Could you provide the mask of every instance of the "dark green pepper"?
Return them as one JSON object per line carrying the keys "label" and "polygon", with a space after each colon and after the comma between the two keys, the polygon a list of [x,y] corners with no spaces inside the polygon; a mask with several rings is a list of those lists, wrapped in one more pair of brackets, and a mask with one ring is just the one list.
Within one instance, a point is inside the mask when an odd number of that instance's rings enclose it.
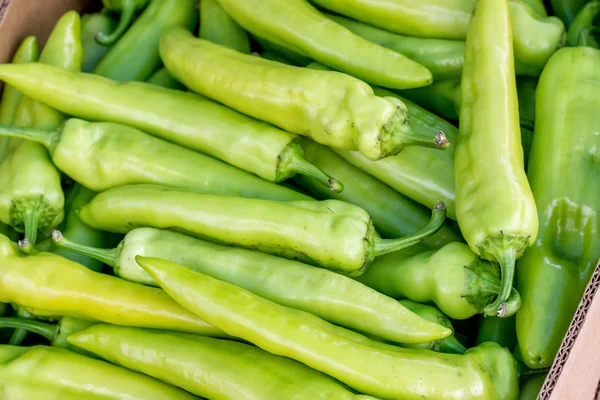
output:
{"label": "dark green pepper", "polygon": [[528,376],[521,379],[520,388],[520,393],[519,400],[537,400],[541,390],[545,382],[547,375],[545,374],[535,374],[537,375]]}
{"label": "dark green pepper", "polygon": [[600,20],[597,19],[600,14],[600,0],[592,0],[584,6],[574,19],[568,31],[568,42],[570,46],[576,46],[581,45],[596,48],[600,48],[600,42],[595,35],[600,31]]}
{"label": "dark green pepper", "polygon": [[199,37],[212,42],[238,51],[244,53],[250,53],[250,42],[247,33],[230,17],[216,0],[202,0],[200,4],[200,26]]}
{"label": "dark green pepper", "polygon": [[310,58],[304,56],[282,46],[269,41],[255,35],[251,35],[254,40],[262,47],[265,52],[268,52],[284,58],[291,61],[288,65],[306,66],[314,61]]}
{"label": "dark green pepper", "polygon": [[112,31],[116,26],[116,22],[106,14],[102,13],[93,13],[89,14],[84,14],[81,18],[81,41],[83,49],[83,59],[81,69],[82,72],[92,72],[95,67],[111,48],[111,47],[98,44],[95,39],[99,32]]}
{"label": "dark green pepper", "polygon": [[399,91],[398,93],[412,101],[446,119],[456,121],[459,119],[461,97],[460,96],[460,78],[447,80],[437,81],[430,85],[425,87],[408,90]]}
{"label": "dark green pepper", "polygon": [[116,12],[120,13],[119,22],[116,28],[99,31],[94,39],[103,46],[110,46],[117,42],[125,32],[134,19],[135,13],[145,8],[150,0],[102,0],[104,7],[102,12],[107,13]]}
{"label": "dark green pepper", "polygon": [[513,352],[517,343],[516,332],[516,317],[515,315],[505,318],[500,318],[493,316],[487,316],[483,317],[480,324],[476,341],[477,345],[485,342],[492,341],[497,343],[506,348],[510,351]]}
{"label": "dark green pepper", "polygon": [[550,0],[550,3],[555,14],[564,22],[567,27],[570,27],[571,23],[576,17],[579,12],[589,0]]}

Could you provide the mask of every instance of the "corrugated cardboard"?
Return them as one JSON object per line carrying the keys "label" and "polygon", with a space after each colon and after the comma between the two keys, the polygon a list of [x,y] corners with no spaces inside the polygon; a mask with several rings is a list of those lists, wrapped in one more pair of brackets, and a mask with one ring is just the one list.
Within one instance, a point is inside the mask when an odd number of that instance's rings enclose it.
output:
{"label": "corrugated cardboard", "polygon": [[[600,263],[599,263],[587,289],[539,396],[537,400],[600,400],[600,296],[594,296],[600,285]],[[41,48],[56,21],[68,10],[87,11],[98,8],[100,1],[90,0],[0,0],[0,63],[8,62],[23,39],[29,35],[36,35]]]}

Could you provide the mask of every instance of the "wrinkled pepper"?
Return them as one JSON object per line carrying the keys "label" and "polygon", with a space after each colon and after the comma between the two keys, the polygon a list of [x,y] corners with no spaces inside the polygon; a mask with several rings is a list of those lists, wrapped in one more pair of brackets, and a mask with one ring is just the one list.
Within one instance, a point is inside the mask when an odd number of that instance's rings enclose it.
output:
{"label": "wrinkled pepper", "polygon": [[417,232],[397,239],[382,239],[375,230],[370,216],[360,207],[337,200],[315,201],[292,201],[282,202],[196,193],[158,185],[127,185],[110,189],[97,195],[90,203],[80,209],[79,217],[88,225],[96,229],[119,233],[126,233],[137,227],[143,226],[176,230],[203,239],[209,239],[214,242],[249,248],[322,267],[351,276],[357,276],[363,273],[377,256],[409,247],[430,237],[440,229],[445,219],[445,208],[442,202],[433,209],[430,221]]}
{"label": "wrinkled pepper", "polygon": [[526,365],[533,370],[551,366],[600,256],[600,182],[597,165],[600,149],[600,116],[598,112],[600,105],[600,50],[582,46],[562,49],[553,56],[543,73],[537,88],[535,130],[528,170],[528,176],[537,206],[540,225],[540,232],[535,243],[518,262],[517,275],[517,288],[523,297],[523,305],[517,316],[517,334],[521,354]]}
{"label": "wrinkled pepper", "polygon": [[[306,139],[303,143],[306,159],[325,172],[347,182],[342,193],[336,193],[326,189],[314,179],[298,175],[293,180],[311,195],[320,200],[335,199],[354,204],[366,210],[372,218],[376,230],[385,238],[399,237],[416,232],[429,220],[430,214],[425,207],[406,197],[360,169],[352,165],[329,148]],[[421,244],[434,248],[439,248],[451,242],[462,241],[460,237],[448,224],[444,224],[436,234],[426,240]]]}
{"label": "wrinkled pepper", "polygon": [[492,341],[497,343],[512,352],[513,352],[517,343],[516,330],[516,318],[514,315],[506,318],[500,318],[492,316],[487,316],[483,318],[480,324],[476,340],[476,344],[478,345],[485,342]]}
{"label": "wrinkled pepper", "polygon": [[0,390],[4,399],[10,400],[15,399],[110,400],[191,400],[197,398],[190,393],[147,376],[103,361],[94,359],[63,349],[45,346],[23,347],[0,345]]}
{"label": "wrinkled pepper", "polygon": [[572,22],[580,11],[589,0],[549,0],[553,11],[565,24],[569,28]]}
{"label": "wrinkled pepper", "polygon": [[484,308],[485,315],[507,316],[506,303],[511,294],[516,260],[535,242],[538,229],[538,219],[535,201],[524,170],[523,151],[520,138],[519,115],[511,36],[511,22],[508,0],[478,0],[468,34],[464,68],[461,86],[460,132],[455,155],[456,208],[458,221],[462,233],[473,252],[485,259],[499,263],[501,272],[501,288],[495,301]]}
{"label": "wrinkled pepper", "polygon": [[[263,180],[212,158],[149,135],[134,128],[112,123],[93,123],[77,119],[69,119],[61,129],[52,131],[46,130],[37,130],[0,126],[0,135],[13,135],[42,143],[49,150],[53,162],[59,169],[78,182],[92,190],[100,192],[110,188],[127,184],[146,183],[156,183],[206,193],[278,200],[310,200],[308,196],[303,196],[288,189]],[[96,160],[93,164],[88,160]]]}
{"label": "wrinkled pepper", "polygon": [[117,24],[111,17],[103,13],[92,13],[90,14],[84,14],[81,18],[81,40],[83,51],[83,57],[81,71],[88,73],[92,71],[104,56],[109,51],[111,47],[98,44],[95,39],[100,32],[113,31]]}
{"label": "wrinkled pepper", "polygon": [[133,21],[135,13],[145,8],[148,4],[150,0],[102,0],[104,14],[111,13],[119,13],[119,22],[117,26],[112,29],[99,31],[94,40],[101,45],[106,46],[112,45],[118,41],[129,27]]}
{"label": "wrinkled pepper", "polygon": [[161,380],[184,389],[193,394],[211,399],[234,400],[244,399],[269,400],[324,400],[328,399],[351,400],[376,400],[370,396],[354,394],[346,387],[335,380],[296,361],[271,354],[256,347],[231,341],[202,337],[185,337],[145,330],[107,325],[98,325],[68,337],[69,342],[94,353],[110,362]]}
{"label": "wrinkled pepper", "polygon": [[128,233],[118,247],[113,249],[98,249],[73,242],[56,230],[53,234],[53,239],[59,247],[96,258],[114,268],[115,275],[128,280],[148,285],[158,286],[150,276],[138,266],[134,259],[136,255],[166,259],[215,278],[234,284],[280,304],[309,312],[338,325],[376,335],[390,341],[406,343],[419,343],[429,340],[435,340],[447,336],[450,332],[442,326],[424,320],[393,300],[345,276],[297,262],[250,250],[233,248],[202,241],[174,232],[150,228],[138,228]]}
{"label": "wrinkled pepper", "polygon": [[158,70],[150,76],[146,82],[156,85],[171,89],[180,90],[185,90],[185,86],[171,76],[167,70],[163,67]]}
{"label": "wrinkled pepper", "polygon": [[568,44],[575,47],[581,44],[581,45],[595,48],[600,48],[600,42],[595,36],[600,30],[600,20],[598,17],[600,14],[600,0],[592,0],[584,6],[574,19],[568,31]]}
{"label": "wrinkled pepper", "polygon": [[[191,29],[196,25],[198,14],[196,8],[197,0],[152,0],[140,16],[102,59],[93,70],[94,73],[117,81],[145,81],[161,64],[158,48],[159,39],[163,33],[175,26]],[[132,0],[140,4],[142,0]]]}
{"label": "wrinkled pepper", "polygon": [[162,290],[148,287],[92,271],[77,263],[50,253],[40,253],[28,256],[22,255],[14,244],[5,237],[0,236],[0,302],[16,304],[38,316],[67,316],[116,324],[196,333],[211,336],[223,336],[222,332],[179,306]]}
{"label": "wrinkled pepper", "polygon": [[183,29],[173,29],[161,38],[160,51],[165,66],[174,77],[196,92],[209,97],[247,115],[272,124],[289,132],[306,136],[319,143],[342,149],[357,150],[367,158],[374,160],[397,154],[405,147],[412,145],[443,148],[449,147],[443,133],[429,132],[423,135],[410,129],[408,112],[404,104],[395,97],[379,98],[367,84],[348,75],[335,72],[290,66],[238,52],[195,37]]}
{"label": "wrinkled pepper", "polygon": [[68,114],[85,119],[116,122],[140,129],[153,135],[214,157],[273,182],[280,182],[298,173],[319,177],[322,182],[336,190],[342,190],[341,183],[323,173],[302,157],[303,151],[296,136],[265,123],[258,121],[198,95],[164,88],[152,84],[136,82],[120,83],[90,74],[74,74],[60,69],[38,64],[16,65],[0,65],[0,78],[12,84],[28,95],[50,104]]}
{"label": "wrinkled pepper", "polygon": [[427,68],[403,55],[370,42],[353,33],[349,30],[325,17],[305,0],[289,0],[284,2],[277,0],[218,0],[227,13],[245,29],[253,34],[308,57],[330,67],[358,78],[369,83],[389,88],[402,89],[425,86],[431,83],[433,79],[431,73]]}
{"label": "wrinkled pepper", "polygon": [[225,11],[218,2],[217,0],[202,0],[200,4],[200,26],[199,37],[206,40],[238,51],[244,53],[250,53],[250,43],[248,35],[245,30],[238,25]]}
{"label": "wrinkled pepper", "polygon": [[496,344],[489,343],[470,349],[462,355],[438,353],[420,349],[396,348],[388,350],[371,345],[372,341],[357,333],[351,338],[346,331],[311,314],[279,305],[238,287],[190,270],[168,261],[137,256],[136,260],[174,299],[185,307],[202,316],[232,335],[248,341],[271,353],[291,358],[328,375],[363,393],[385,399],[421,400],[425,397],[434,400],[457,399],[456,394],[461,393],[463,399],[516,399],[518,395],[518,378],[515,360],[510,353]]}
{"label": "wrinkled pepper", "polygon": [[[420,246],[416,246],[379,257],[364,274],[355,279],[393,298],[405,298],[422,303],[434,304],[445,314],[451,318],[458,320],[466,319],[483,312],[484,308],[497,297],[500,287],[500,276],[497,264],[479,258],[464,243],[451,243],[438,250],[428,250]],[[521,303],[519,293],[513,289],[507,308],[507,314],[515,314]]]}

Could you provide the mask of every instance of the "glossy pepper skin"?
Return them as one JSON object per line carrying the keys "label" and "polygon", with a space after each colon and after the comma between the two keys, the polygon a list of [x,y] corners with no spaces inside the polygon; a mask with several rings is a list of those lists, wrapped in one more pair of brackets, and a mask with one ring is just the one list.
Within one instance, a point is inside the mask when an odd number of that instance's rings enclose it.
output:
{"label": "glossy pepper skin", "polygon": [[319,177],[323,183],[337,190],[342,188],[341,183],[327,176],[303,159],[303,151],[296,136],[265,123],[258,121],[198,95],[164,88],[148,83],[131,82],[121,83],[91,74],[74,74],[55,68],[34,64],[18,65],[23,69],[5,69],[15,65],[0,65],[0,78],[12,83],[30,96],[48,103],[68,114],[89,120],[116,122],[140,129],[153,135],[214,157],[273,182],[280,182],[298,173]]}
{"label": "glossy pepper skin", "polygon": [[424,320],[393,300],[345,276],[297,262],[250,250],[228,247],[202,241],[174,232],[150,228],[138,228],[128,233],[116,249],[101,249],[86,247],[72,241],[55,231],[52,236],[58,246],[98,258],[114,268],[115,274],[122,278],[147,285],[158,286],[150,276],[138,266],[134,259],[136,255],[166,259],[207,275],[239,286],[279,304],[309,312],[338,325],[372,334],[394,342],[417,343],[441,338],[451,333],[443,326],[437,325],[437,321]]}
{"label": "glossy pepper skin", "polygon": [[555,14],[564,22],[568,28],[579,12],[589,0],[550,0],[551,7]]}
{"label": "glossy pepper skin", "polygon": [[[518,395],[518,380],[515,362],[511,354],[492,342],[469,350],[463,355],[437,353],[426,350],[399,348],[384,349],[362,335],[354,334],[307,313],[281,306],[235,286],[186,269],[170,262],[158,259],[137,256],[135,260],[174,298],[185,307],[203,316],[234,336],[244,339],[274,354],[289,357],[332,377],[363,393],[385,399],[397,399],[416,400],[424,397],[437,400],[456,399],[459,392],[463,399],[516,399]],[[246,304],[243,309],[238,304]]]}
{"label": "glossy pepper skin", "polygon": [[81,71],[87,73],[92,72],[95,67],[111,48],[110,46],[105,46],[97,43],[95,37],[101,32],[106,32],[113,31],[116,27],[117,23],[109,16],[104,13],[88,13],[81,16],[81,41],[83,49],[83,57]]}
{"label": "glossy pepper skin", "polygon": [[238,52],[195,37],[183,29],[170,31],[161,38],[160,48],[162,60],[171,74],[192,90],[207,96],[249,116],[268,122],[289,132],[308,137],[317,142],[333,147],[359,151],[369,159],[375,160],[396,154],[406,146],[415,145],[446,148],[448,144],[444,137],[437,137],[435,131],[423,136],[412,131],[408,121],[408,113],[403,103],[394,97],[382,98],[375,96],[371,88],[363,82],[348,75],[336,72],[290,66]]}
{"label": "glossy pepper skin", "polygon": [[179,336],[145,330],[107,325],[98,325],[68,337],[69,342],[94,353],[110,362],[161,380],[184,389],[193,394],[212,399],[235,400],[243,399],[252,400],[324,400],[329,399],[352,400],[376,400],[370,396],[354,394],[346,387],[335,380],[296,361],[271,354],[256,347],[241,343],[204,337]]}
{"label": "glossy pepper skin", "polygon": [[[594,0],[586,4],[577,15],[570,25],[568,32],[568,42],[570,46],[576,46],[581,45],[596,48],[600,47],[599,41],[594,34],[596,34],[600,28],[596,25],[600,25],[600,20],[598,20],[598,15],[600,15],[600,1]],[[596,24],[593,22],[598,21]]]}
{"label": "glossy pepper skin", "polygon": [[60,130],[51,131],[22,129],[0,126],[0,135],[11,134],[40,142],[49,150],[53,162],[61,171],[90,189],[99,192],[114,187],[129,184],[151,183],[160,184],[206,193],[235,196],[264,198],[276,200],[310,200],[310,198],[263,180],[212,158],[152,136],[134,128],[114,123],[96,123],[75,119],[69,119]]}
{"label": "glossy pepper skin", "polygon": [[[372,218],[376,230],[385,238],[399,237],[414,233],[427,223],[430,217],[430,213],[425,207],[406,197],[382,182],[346,161],[332,150],[324,146],[306,139],[303,143],[307,160],[328,174],[335,176],[347,183],[342,193],[336,193],[325,188],[313,179],[299,175],[294,178],[294,182],[318,200],[336,199],[354,204],[366,210]],[[437,233],[424,241],[423,245],[434,248],[439,248],[451,242],[462,241],[460,237],[448,224],[444,224]]]}
{"label": "glossy pepper skin", "polygon": [[163,67],[151,75],[146,82],[154,84],[163,87],[171,89],[180,90],[186,90],[185,86],[171,76],[167,70]]}
{"label": "glossy pepper skin", "polygon": [[146,7],[150,0],[101,0],[104,6],[103,13],[117,12],[120,13],[119,18],[119,22],[117,26],[111,30],[101,31],[96,35],[95,40],[100,44],[104,46],[109,46],[114,44],[120,39],[132,22],[136,13]]}
{"label": "glossy pepper skin", "polygon": [[516,317],[515,315],[505,318],[501,318],[490,316],[483,318],[480,325],[476,341],[476,345],[491,341],[495,342],[512,352],[514,350],[517,343],[516,330]]}
{"label": "glossy pepper skin", "polygon": [[[0,124],[5,125],[11,125],[20,102],[23,96],[17,89],[9,85],[5,85],[2,94],[0,105]],[[25,63],[38,61],[39,53],[36,37],[32,36],[28,36],[20,45],[12,59],[12,63]],[[0,164],[8,155],[13,150],[17,147],[20,141],[5,137],[0,139]]]}
{"label": "glossy pepper skin", "polygon": [[[499,292],[500,286],[498,265],[479,258],[464,243],[451,243],[438,250],[428,250],[416,245],[404,250],[379,257],[364,274],[355,279],[393,298],[405,298],[422,303],[435,304],[443,313],[456,320],[466,319],[483,312],[484,307],[492,302]],[[521,303],[519,294],[513,289],[507,309],[507,314],[515,314]]]}
{"label": "glossy pepper skin", "polygon": [[146,226],[171,229],[216,242],[245,247],[327,268],[351,276],[358,276],[368,267],[375,257],[416,244],[434,234],[442,226],[445,216],[445,210],[442,203],[433,210],[430,222],[416,233],[397,239],[381,239],[374,229],[370,216],[361,208],[351,204],[335,200],[319,201],[292,201],[284,202],[202,194],[156,185],[130,185],[113,188],[99,194],[87,205],[81,208],[80,217],[85,223],[97,229],[118,233],[126,233],[137,227]]}
{"label": "glossy pepper skin", "polygon": [[218,0],[228,14],[232,17],[245,29],[255,35],[264,38],[335,69],[356,77],[366,82],[385,87],[400,89],[425,86],[432,82],[431,72],[423,66],[398,53],[369,42],[340,25],[330,21],[305,0],[291,0],[284,2],[276,0],[249,0],[241,2],[236,0]]}
{"label": "glossy pepper skin", "polygon": [[92,271],[81,265],[59,256],[49,253],[40,253],[27,257],[19,253],[15,245],[5,237],[0,237],[0,269],[0,302],[14,303],[39,316],[69,316],[115,324],[188,332],[216,336],[224,335],[220,331],[199,318],[183,309],[161,290],[144,286]]}
{"label": "glossy pepper skin", "polygon": [[209,41],[238,51],[244,53],[250,53],[250,43],[248,35],[244,29],[237,24],[227,13],[216,0],[203,0],[200,4],[200,26],[199,37]]}
{"label": "glossy pepper skin", "polygon": [[467,49],[461,87],[460,132],[455,154],[455,171],[457,218],[463,235],[472,250],[483,258],[500,263],[502,285],[496,300],[483,310],[486,315],[505,316],[506,302],[511,294],[516,260],[535,242],[538,229],[538,219],[535,201],[524,170],[523,152],[520,135],[518,104],[512,50],[510,13],[507,0],[478,0],[467,39]]}
{"label": "glossy pepper skin", "polygon": [[93,73],[118,81],[145,81],[159,66],[161,62],[158,50],[158,45],[161,35],[171,28],[176,26],[191,30],[197,22],[198,14],[196,10],[197,0],[152,0],[140,16],[102,59],[94,69]]}
{"label": "glossy pepper skin", "polygon": [[569,326],[587,284],[600,257],[600,182],[597,165],[600,148],[599,125],[600,92],[596,84],[600,79],[600,50],[588,47],[564,48],[555,54],[544,71],[537,87],[535,131],[529,163],[528,176],[537,205],[540,223],[540,231],[537,241],[518,262],[517,288],[523,297],[523,306],[517,316],[517,335],[523,360],[529,368],[536,369],[550,366]]}
{"label": "glossy pepper skin", "polygon": [[97,360],[59,348],[45,346],[23,347],[0,345],[0,389],[4,399],[10,400],[15,399],[112,400],[190,400],[197,398],[187,392],[149,377],[103,361]]}

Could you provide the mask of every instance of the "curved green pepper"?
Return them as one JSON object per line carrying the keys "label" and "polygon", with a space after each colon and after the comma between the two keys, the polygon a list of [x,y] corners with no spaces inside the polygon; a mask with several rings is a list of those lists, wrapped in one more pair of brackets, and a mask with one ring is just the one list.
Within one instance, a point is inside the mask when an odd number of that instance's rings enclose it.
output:
{"label": "curved green pepper", "polygon": [[95,41],[101,45],[106,46],[112,45],[120,39],[134,19],[135,13],[145,8],[148,4],[150,0],[101,0],[104,6],[103,13],[120,12],[119,24],[114,29],[99,31],[95,37]]}
{"label": "curved green pepper", "polygon": [[372,334],[394,342],[419,343],[429,340],[436,340],[448,335],[449,331],[435,322],[431,323],[417,316],[392,299],[388,298],[345,276],[289,260],[254,251],[228,247],[201,241],[178,233],[150,228],[139,228],[129,232],[116,249],[98,249],[71,242],[58,231],[53,232],[53,238],[58,247],[96,258],[113,267],[116,276],[147,285],[158,286],[150,276],[138,266],[134,259],[136,255],[161,258],[178,263],[188,268],[241,287],[280,304],[312,313],[335,324]]}
{"label": "curved green pepper", "polygon": [[167,88],[171,89],[180,90],[185,90],[185,86],[171,76],[167,70],[163,67],[157,71],[148,78],[146,82],[150,83]]}
{"label": "curved green pepper", "polygon": [[570,46],[576,46],[581,45],[590,47],[599,48],[600,44],[599,40],[593,35],[600,30],[600,27],[594,23],[600,24],[600,20],[596,20],[600,14],[600,0],[592,0],[584,6],[574,19],[568,31],[568,42]]}
{"label": "curved green pepper", "polygon": [[433,82],[431,72],[425,67],[396,52],[382,47],[368,41],[326,18],[305,0],[289,0],[284,2],[277,0],[218,0],[228,14],[236,20],[247,31],[315,60],[323,64],[375,85],[399,89],[424,86]]}
{"label": "curved green pepper", "polygon": [[528,176],[537,205],[541,230],[535,243],[518,262],[517,275],[517,287],[523,298],[523,305],[517,316],[517,332],[521,355],[526,365],[534,370],[551,366],[591,276],[600,257],[600,182],[596,160],[600,151],[600,114],[597,109],[600,104],[600,91],[597,84],[600,80],[600,50],[587,47],[563,48],[553,56],[541,77],[537,90],[535,131],[529,163]]}
{"label": "curved green pepper", "polygon": [[136,82],[120,83],[90,74],[77,74],[40,64],[14,65],[0,65],[0,78],[8,81],[27,95],[48,103],[68,114],[86,119],[115,122],[137,128],[164,139],[207,154],[273,182],[279,182],[299,173],[317,177],[325,184],[337,190],[342,188],[341,183],[327,176],[302,157],[303,151],[296,136],[265,123],[258,121],[198,95],[164,88],[152,84]]}
{"label": "curved green pepper", "polygon": [[126,233],[137,227],[147,226],[177,230],[200,238],[209,238],[213,241],[250,248],[323,267],[352,276],[360,275],[377,256],[409,247],[424,240],[437,232],[445,220],[445,209],[442,202],[434,208],[430,222],[415,233],[396,239],[381,239],[373,226],[370,216],[362,208],[338,200],[316,201],[293,201],[283,202],[203,194],[157,185],[130,185],[113,188],[99,194],[87,205],[81,208],[80,217],[85,223],[96,229],[119,233]]}
{"label": "curved green pepper", "polygon": [[110,46],[105,46],[97,43],[95,39],[99,33],[114,30],[117,24],[114,20],[104,13],[93,13],[89,14],[84,14],[81,18],[81,41],[83,49],[83,59],[81,69],[82,72],[91,72],[95,67],[111,48]]}
{"label": "curved green pepper", "polygon": [[[376,230],[385,238],[399,237],[416,232],[429,220],[430,215],[426,208],[401,194],[345,160],[329,148],[306,139],[303,143],[306,159],[325,172],[347,182],[342,193],[335,193],[325,188],[313,179],[302,176],[296,176],[293,180],[314,197],[320,200],[333,199],[345,201],[356,205],[366,210],[372,218]],[[463,241],[448,224],[444,224],[437,233],[423,242],[427,247],[439,248],[451,242]],[[414,114],[413,123],[419,116]]]}
{"label": "curved green pepper", "polygon": [[222,332],[179,306],[164,291],[125,281],[121,279],[92,271],[77,263],[51,253],[40,253],[30,256],[23,256],[6,237],[0,236],[0,302],[17,304],[37,316],[67,316],[115,324],[195,333],[211,336],[224,336]]}
{"label": "curved green pepper", "polygon": [[[404,250],[379,257],[364,274],[355,279],[393,298],[408,298],[417,302],[434,304],[445,314],[454,319],[460,320],[469,318],[478,313],[482,313],[484,308],[493,301],[500,289],[499,269],[496,264],[480,259],[464,243],[451,243],[438,250],[427,250],[417,245]],[[507,308],[507,314],[515,314],[521,303],[519,294],[513,289]]]}
{"label": "curved green pepper", "polygon": [[491,341],[495,342],[512,352],[514,350],[517,343],[516,330],[516,318],[514,315],[506,318],[500,318],[492,316],[488,316],[483,318],[479,327],[476,343],[477,345],[483,343]]}
{"label": "curved green pepper", "polygon": [[197,0],[152,0],[148,6],[136,21],[102,59],[94,69],[93,73],[119,81],[145,81],[159,66],[161,62],[158,50],[158,45],[161,35],[171,28],[176,26],[192,30],[197,21],[198,15],[196,8]]}
{"label": "curved green pepper", "polygon": [[429,147],[446,148],[448,143],[444,136],[431,132],[425,135],[411,130],[406,108],[402,102],[393,97],[379,98],[367,84],[348,75],[335,72],[289,66],[232,50],[195,37],[185,30],[177,29],[169,32],[161,38],[160,51],[163,62],[171,74],[192,90],[212,98],[242,113],[272,124],[289,132],[309,137],[317,142],[341,149],[357,150],[370,159],[375,160],[399,153],[405,146],[415,145]]}
{"label": "curved green pepper", "polygon": [[134,128],[112,123],[92,123],[77,119],[69,119],[60,131],[38,130],[0,126],[0,135],[13,135],[42,143],[49,150],[54,164],[68,176],[92,190],[100,192],[110,188],[127,184],[146,183],[154,183],[206,193],[235,196],[263,198],[277,200],[309,200],[310,198],[266,181],[214,159],[146,134]]}
{"label": "curved green pepper", "polygon": [[103,361],[94,359],[59,348],[45,346],[23,347],[0,345],[0,385],[4,399],[56,399],[71,400],[78,399],[117,400],[121,399],[136,400],[191,400],[197,398],[185,391],[152,378]]}
{"label": "curved green pepper", "polygon": [[538,229],[538,218],[535,201],[524,170],[523,155],[520,133],[517,94],[512,53],[511,29],[508,0],[478,0],[467,38],[467,49],[461,87],[460,133],[455,155],[456,209],[461,232],[472,250],[481,257],[500,264],[502,282],[500,291],[495,301],[485,307],[484,314],[506,316],[506,303],[511,293],[516,260],[535,242]]}
{"label": "curved green pepper", "polygon": [[444,400],[455,400],[457,392],[462,395],[462,399],[513,400],[518,396],[518,379],[515,360],[509,352],[494,343],[488,343],[469,350],[462,355],[437,353],[426,350],[401,348],[385,349],[378,346],[364,336],[347,331],[310,314],[279,305],[240,288],[160,259],[136,256],[136,261],[147,272],[180,304],[209,320],[234,336],[248,341],[274,354],[289,357],[330,376],[365,394],[387,399],[421,400],[425,398]]}
{"label": "curved green pepper", "polygon": [[238,51],[244,53],[250,53],[250,42],[247,33],[230,17],[216,0],[202,0],[200,4],[200,26],[199,37],[209,41]]}
{"label": "curved green pepper", "polygon": [[571,24],[576,17],[579,12],[589,0],[549,0],[553,11],[565,24],[569,28]]}
{"label": "curved green pepper", "polygon": [[376,400],[370,396],[355,394],[338,381],[293,360],[271,354],[256,347],[241,343],[197,336],[192,338],[132,328],[118,327],[107,325],[98,325],[69,336],[70,343],[94,353],[112,363],[143,373],[184,389],[196,395],[212,399],[233,400],[245,399],[260,400],[325,400],[329,399],[344,400]]}

